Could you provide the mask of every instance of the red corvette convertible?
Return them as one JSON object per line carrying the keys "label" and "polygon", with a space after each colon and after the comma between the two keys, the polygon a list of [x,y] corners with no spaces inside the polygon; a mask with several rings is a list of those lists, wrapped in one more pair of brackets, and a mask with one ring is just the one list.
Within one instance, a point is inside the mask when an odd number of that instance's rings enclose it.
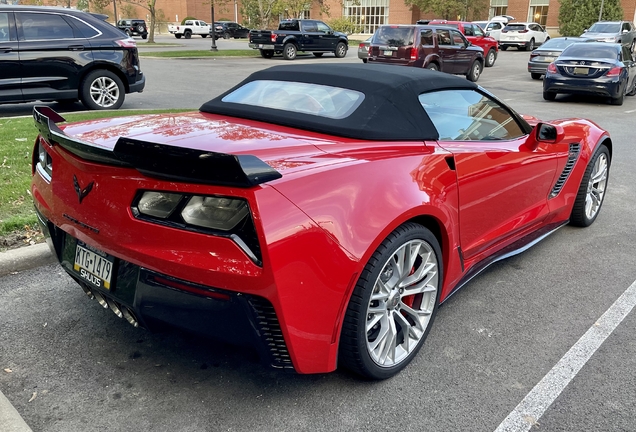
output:
{"label": "red corvette convertible", "polygon": [[421,349],[440,304],[491,263],[523,251],[566,223],[587,227],[596,219],[604,199],[613,145],[608,133],[588,120],[568,119],[543,123],[517,114],[484,89],[465,79],[432,71],[381,65],[346,64],[275,66],[256,73],[193,113],[121,117],[58,126],[64,119],[48,107],[35,107],[34,118],[40,133],[34,147],[32,192],[42,228],[62,266],[90,297],[134,325],[151,329],[161,322],[256,347],[267,364],[304,373],[330,372],[340,365],[372,379],[389,378],[405,367]]}

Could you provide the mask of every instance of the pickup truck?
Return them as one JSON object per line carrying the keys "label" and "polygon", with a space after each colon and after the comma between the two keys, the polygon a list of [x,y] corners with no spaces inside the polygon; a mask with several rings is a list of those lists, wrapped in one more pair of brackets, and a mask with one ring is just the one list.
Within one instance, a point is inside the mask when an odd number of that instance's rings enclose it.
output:
{"label": "pickup truck", "polygon": [[198,20],[187,20],[182,24],[172,25],[168,25],[168,29],[169,33],[174,34],[177,39],[181,38],[183,35],[186,39],[190,39],[192,35],[199,35],[203,38],[206,38],[210,33],[210,26],[206,22]]}
{"label": "pickup truck", "polygon": [[320,57],[325,53],[333,53],[338,59],[346,56],[348,48],[348,37],[343,33],[333,31],[328,25],[321,21],[306,19],[287,19],[280,22],[278,30],[273,31],[267,30],[251,30],[249,36],[249,48],[258,49],[263,58],[271,58],[276,54],[282,54],[286,60],[292,60],[296,58],[298,52],[312,52],[314,56]]}

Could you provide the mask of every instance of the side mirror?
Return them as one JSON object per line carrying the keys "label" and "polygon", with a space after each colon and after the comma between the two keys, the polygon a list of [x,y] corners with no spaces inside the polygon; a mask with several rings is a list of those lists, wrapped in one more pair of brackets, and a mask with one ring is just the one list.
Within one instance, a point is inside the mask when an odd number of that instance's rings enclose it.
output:
{"label": "side mirror", "polygon": [[491,36],[490,31],[487,31],[485,34],[486,37],[490,37]]}
{"label": "side mirror", "polygon": [[562,140],[564,136],[564,130],[562,126],[557,125],[553,125],[545,123],[538,123],[535,128],[535,137],[537,142],[544,142],[553,143],[558,142]]}

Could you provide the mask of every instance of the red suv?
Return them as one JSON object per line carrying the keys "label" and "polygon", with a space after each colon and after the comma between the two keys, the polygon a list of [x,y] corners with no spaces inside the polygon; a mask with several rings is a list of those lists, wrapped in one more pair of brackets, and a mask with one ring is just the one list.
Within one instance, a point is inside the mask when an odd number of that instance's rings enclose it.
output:
{"label": "red suv", "polygon": [[466,38],[470,42],[474,45],[481,47],[484,51],[485,57],[485,67],[492,67],[496,60],[498,53],[498,43],[496,39],[487,35],[479,25],[469,22],[438,20],[434,20],[429,23],[432,25],[443,25],[452,27],[458,29]]}
{"label": "red suv", "polygon": [[484,63],[484,52],[482,48],[471,44],[458,30],[447,26],[413,25],[383,25],[378,28],[370,42],[368,62],[375,62],[432,69],[453,74],[464,75],[471,81],[477,81],[483,69]]}

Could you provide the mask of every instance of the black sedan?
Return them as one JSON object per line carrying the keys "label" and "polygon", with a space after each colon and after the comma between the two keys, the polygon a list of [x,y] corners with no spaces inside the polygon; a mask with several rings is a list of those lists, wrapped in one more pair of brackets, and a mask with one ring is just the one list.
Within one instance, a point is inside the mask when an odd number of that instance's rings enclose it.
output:
{"label": "black sedan", "polygon": [[613,105],[622,105],[625,94],[631,96],[636,94],[636,64],[633,60],[632,54],[628,48],[615,43],[607,43],[588,42],[573,44],[566,48],[557,59],[548,66],[543,83],[543,98],[549,101],[554,100],[558,93],[594,95],[608,97]]}
{"label": "black sedan", "polygon": [[532,79],[539,80],[543,74],[544,75],[548,65],[554,61],[561,53],[565,48],[574,43],[581,42],[592,41],[589,39],[578,37],[560,37],[548,40],[538,48],[532,51],[528,63],[528,71],[531,75]]}

